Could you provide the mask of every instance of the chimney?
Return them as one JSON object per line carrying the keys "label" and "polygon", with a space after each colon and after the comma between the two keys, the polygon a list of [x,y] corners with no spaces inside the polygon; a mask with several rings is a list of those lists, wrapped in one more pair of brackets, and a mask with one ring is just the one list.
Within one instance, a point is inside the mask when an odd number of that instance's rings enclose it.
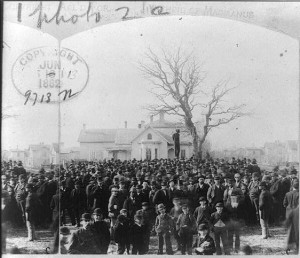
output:
{"label": "chimney", "polygon": [[164,120],[164,113],[165,113],[162,109],[159,113],[159,118],[160,122],[163,122]]}
{"label": "chimney", "polygon": [[138,128],[141,129],[141,124],[138,124]]}
{"label": "chimney", "polygon": [[141,128],[144,128],[145,122],[143,119],[141,122]]}
{"label": "chimney", "polygon": [[153,123],[153,115],[151,115],[150,118],[150,123]]}
{"label": "chimney", "polygon": [[125,121],[125,124],[124,122],[125,125],[126,130],[127,128],[127,121]]}
{"label": "chimney", "polygon": [[83,130],[87,129],[86,128],[86,124],[83,124]]}

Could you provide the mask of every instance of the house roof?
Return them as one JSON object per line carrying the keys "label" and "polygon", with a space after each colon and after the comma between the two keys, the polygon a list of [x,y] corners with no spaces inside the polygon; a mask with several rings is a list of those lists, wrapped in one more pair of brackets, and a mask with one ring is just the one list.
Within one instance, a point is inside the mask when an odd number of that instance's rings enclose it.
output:
{"label": "house roof", "polygon": [[118,129],[82,129],[79,136],[78,141],[79,142],[86,142],[84,143],[93,142],[103,142],[101,143],[108,142],[115,142],[115,140]]}
{"label": "house roof", "polygon": [[50,146],[48,145],[40,144],[38,145],[29,145],[29,149],[34,150],[32,151],[37,151],[43,149],[43,148],[50,149]]}
{"label": "house roof", "polygon": [[173,122],[162,119],[158,119],[158,120],[151,122],[145,126],[151,126],[153,128],[182,128],[183,126],[183,124],[179,122]]}
{"label": "house roof", "polygon": [[119,129],[117,132],[115,140],[115,144],[119,145],[130,144],[131,144],[131,142],[135,137],[141,133],[141,129]]}

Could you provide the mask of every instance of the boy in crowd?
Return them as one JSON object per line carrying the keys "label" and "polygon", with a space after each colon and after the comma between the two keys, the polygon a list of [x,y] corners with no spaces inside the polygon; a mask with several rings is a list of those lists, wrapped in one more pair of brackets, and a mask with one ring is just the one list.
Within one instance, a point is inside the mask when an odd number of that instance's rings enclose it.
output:
{"label": "boy in crowd", "polygon": [[170,237],[174,226],[172,218],[167,214],[166,213],[166,209],[164,205],[165,204],[160,203],[157,208],[160,214],[156,217],[155,228],[157,234],[159,239],[159,249],[158,254],[163,254],[163,250],[164,240],[166,243],[166,250],[167,254],[172,255],[173,253]]}
{"label": "boy in crowd", "polygon": [[212,237],[209,236],[209,228],[207,224],[200,224],[198,228],[198,234],[196,242],[194,245],[196,254],[201,255],[212,255],[216,252],[215,243]]}
{"label": "boy in crowd", "polygon": [[192,214],[190,214],[188,205],[183,203],[182,208],[183,213],[179,215],[179,217],[176,224],[176,228],[178,232],[180,238],[181,248],[181,253],[184,255],[187,251],[190,256],[192,254],[192,250],[193,232],[195,231],[196,227],[196,223],[195,219]]}

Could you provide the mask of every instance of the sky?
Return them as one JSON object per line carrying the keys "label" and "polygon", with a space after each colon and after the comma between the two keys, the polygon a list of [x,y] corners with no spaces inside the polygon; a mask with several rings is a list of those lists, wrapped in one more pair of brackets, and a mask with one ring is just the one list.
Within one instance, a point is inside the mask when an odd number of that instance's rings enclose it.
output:
{"label": "sky", "polygon": [[[206,87],[211,87],[221,80],[229,78],[232,86],[239,85],[231,94],[227,100],[234,104],[244,103],[252,115],[238,120],[212,131],[209,137],[213,149],[220,149],[236,147],[261,147],[266,142],[293,140],[298,139],[299,111],[299,47],[297,41],[285,35],[253,25],[214,17],[197,17],[185,16],[181,19],[177,16],[157,18],[147,18],[110,24],[79,33],[63,40],[60,45],[77,53],[85,62],[88,68],[88,81],[86,86],[78,96],[60,105],[62,122],[61,139],[65,147],[80,146],[77,140],[84,123],[89,128],[124,128],[124,121],[128,121],[128,128],[136,128],[142,119],[149,123],[149,112],[141,107],[157,102],[149,92],[152,83],[145,79],[139,69],[139,62],[145,62],[144,55],[149,47],[158,54],[162,48],[172,52],[179,46],[186,52],[192,51],[200,62],[204,62],[203,69],[208,73],[205,82]],[[26,148],[30,144],[58,142],[58,104],[24,104],[26,99],[17,91],[12,79],[13,65],[20,55],[26,51],[43,46],[58,47],[58,41],[48,34],[20,25],[4,21],[4,41],[10,46],[3,49],[2,106],[6,112],[17,116],[2,121],[2,149],[17,148]],[[194,120],[201,120],[201,111],[194,114]],[[29,80],[25,82],[30,87],[36,83]],[[178,118],[166,116],[166,119],[174,121]],[[79,76],[85,77],[86,73]]]}

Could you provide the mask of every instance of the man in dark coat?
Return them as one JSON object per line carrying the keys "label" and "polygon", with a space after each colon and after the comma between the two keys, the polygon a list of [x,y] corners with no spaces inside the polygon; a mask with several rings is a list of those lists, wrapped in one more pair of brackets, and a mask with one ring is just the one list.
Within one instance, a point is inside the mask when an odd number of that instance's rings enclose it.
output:
{"label": "man in dark coat", "polygon": [[263,239],[267,239],[270,236],[269,231],[269,221],[272,210],[272,197],[270,193],[267,189],[267,186],[265,182],[263,181],[264,182],[260,182],[259,187],[261,190],[261,192],[259,198],[259,207],[260,223],[262,230],[262,237]]}
{"label": "man in dark coat", "polygon": [[273,172],[271,175],[272,178],[271,183],[270,192],[272,196],[272,204],[273,202],[271,215],[270,222],[272,223],[276,223],[274,224],[278,225],[280,217],[281,207],[282,207],[281,192],[281,182],[278,178],[278,176],[276,172]]}
{"label": "man in dark coat", "polygon": [[198,183],[196,184],[194,188],[193,199],[193,205],[195,208],[198,204],[198,200],[202,197],[207,198],[207,194],[209,187],[209,185],[205,183],[205,177],[204,175],[200,175],[198,179]]}
{"label": "man in dark coat", "polygon": [[220,183],[220,178],[219,176],[215,176],[214,180],[215,184],[210,187],[209,188],[207,194],[207,199],[212,208],[216,207],[215,206],[218,202],[222,202],[223,204],[223,197],[225,189]]}
{"label": "man in dark coat", "polygon": [[59,189],[57,189],[56,194],[52,196],[52,201],[51,199],[50,207],[52,211],[52,221],[54,222],[56,220],[60,213],[59,211],[60,201],[60,193]]}
{"label": "man in dark coat", "polygon": [[100,254],[107,254],[108,249],[110,241],[110,233],[108,225],[104,220],[103,222],[103,215],[100,208],[96,208],[98,209],[95,209],[93,214],[94,216],[94,221],[91,225],[91,227],[94,233],[100,250]]}
{"label": "man in dark coat", "polygon": [[299,203],[299,184],[298,182],[294,182],[293,185],[293,190],[287,193],[286,194],[283,203],[283,205],[286,209],[286,219],[288,216],[290,211],[298,207]]}
{"label": "man in dark coat", "polygon": [[43,206],[42,212],[39,223],[42,224],[46,223],[46,222],[50,223],[49,222],[48,220],[47,222],[48,214],[51,214],[50,208],[50,204],[51,200],[49,201],[48,183],[45,179],[44,175],[39,175],[38,178],[37,190],[36,191],[37,195],[39,198]]}
{"label": "man in dark coat", "polygon": [[86,213],[85,212],[82,216],[82,223],[83,227],[72,233],[69,243],[70,243],[68,253],[71,254],[100,254],[101,252],[100,246],[98,245],[97,238],[95,238],[95,235],[92,229],[92,226],[90,222],[91,219],[90,214]]}
{"label": "man in dark coat", "polygon": [[70,201],[71,199],[71,206],[75,215],[75,219],[77,224],[77,227],[80,227],[80,220],[81,214],[83,214],[86,209],[86,198],[85,193],[81,188],[81,186],[80,181],[76,181],[75,184],[75,190],[74,188],[71,192]]}
{"label": "man in dark coat", "polygon": [[156,206],[162,203],[166,208],[168,213],[170,206],[168,192],[166,188],[167,187],[167,183],[166,182],[162,182],[161,187],[161,189],[156,192],[153,198],[153,201]]}
{"label": "man in dark coat", "polygon": [[176,129],[176,133],[174,133],[172,137],[174,142],[175,148],[175,157],[178,158],[179,158],[180,150],[180,130],[178,129]]}
{"label": "man in dark coat", "polygon": [[28,194],[26,198],[26,204],[25,208],[26,216],[26,222],[28,233],[28,241],[32,241],[37,240],[36,234],[35,231],[35,225],[37,224],[38,216],[39,218],[39,213],[42,207],[41,203],[36,193],[33,193],[33,185],[31,184],[27,184],[26,186],[26,190]]}
{"label": "man in dark coat", "polygon": [[126,209],[128,214],[128,218],[133,222],[134,216],[137,210],[140,210],[142,206],[142,204],[139,199],[136,198],[136,189],[132,187],[130,190],[130,195],[125,201],[123,207],[123,209]]}

